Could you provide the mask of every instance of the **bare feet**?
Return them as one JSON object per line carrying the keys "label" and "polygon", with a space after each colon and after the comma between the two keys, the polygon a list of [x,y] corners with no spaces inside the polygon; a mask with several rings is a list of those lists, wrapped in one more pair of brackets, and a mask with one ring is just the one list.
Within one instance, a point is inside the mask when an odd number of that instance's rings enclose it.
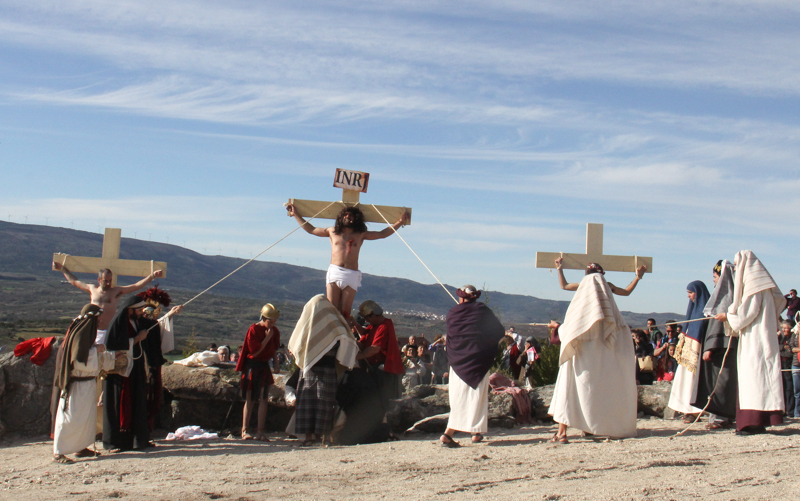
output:
{"label": "bare feet", "polygon": [[471,439],[473,443],[479,443],[483,441],[484,437],[480,433],[476,433],[472,435],[472,439]]}
{"label": "bare feet", "polygon": [[241,434],[241,439],[244,440],[252,440],[253,438],[247,431],[246,429],[242,429]]}

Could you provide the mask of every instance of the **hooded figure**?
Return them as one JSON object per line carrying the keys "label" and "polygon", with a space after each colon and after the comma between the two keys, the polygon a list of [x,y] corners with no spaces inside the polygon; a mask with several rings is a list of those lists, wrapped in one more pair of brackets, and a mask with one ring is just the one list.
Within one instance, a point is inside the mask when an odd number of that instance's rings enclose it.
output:
{"label": "hooded figure", "polygon": [[[668,406],[676,411],[686,414],[686,420],[691,419],[691,415],[702,412],[702,408],[695,407],[691,404],[696,398],[698,382],[698,374],[697,367],[699,362],[702,345],[708,321],[697,321],[684,323],[675,352],[675,357],[679,365],[675,373]],[[705,318],[704,309],[710,295],[704,283],[698,280],[687,285],[687,292],[689,296],[686,319],[688,321]]]}
{"label": "hooded figure", "polygon": [[73,320],[57,353],[54,382],[54,404],[51,408],[53,414],[54,460],[58,462],[70,462],[64,455],[76,453],[79,458],[95,454],[87,449],[95,440],[96,379],[101,370],[108,370],[113,367],[113,356],[106,352],[98,353],[94,343],[96,335],[98,318],[101,311],[99,306],[89,303],[83,307],[80,315]]}
{"label": "hooded figure", "polygon": [[151,374],[151,367],[163,365],[161,353],[160,330],[157,322],[144,316],[147,302],[139,296],[130,296],[120,307],[110,324],[106,341],[106,348],[110,351],[125,351],[128,359],[127,369],[121,374],[107,374],[104,386],[103,401],[104,414],[103,425],[103,438],[104,448],[112,451],[139,450],[154,446],[149,439],[148,412],[148,380]]}
{"label": "hooded figure", "polygon": [[733,301],[726,313],[716,315],[717,320],[726,321],[728,331],[739,338],[737,353],[738,405],[736,415],[737,431],[748,433],[763,433],[766,426],[781,424],[785,405],[783,395],[779,345],[776,334],[780,312],[785,308],[786,302],[773,278],[753,252],[746,249],[737,253],[734,261],[735,269]]}
{"label": "hooded figure", "polygon": [[[698,386],[696,398],[692,405],[701,408],[708,404],[709,420],[708,429],[717,429],[735,417],[737,392],[737,369],[736,358],[738,338],[727,336],[725,332],[725,324],[710,317],[704,338],[701,360],[698,366]],[[733,301],[734,284],[732,263],[725,260],[717,263],[713,270],[716,284],[703,311],[705,316],[712,317],[722,312],[726,312]]]}

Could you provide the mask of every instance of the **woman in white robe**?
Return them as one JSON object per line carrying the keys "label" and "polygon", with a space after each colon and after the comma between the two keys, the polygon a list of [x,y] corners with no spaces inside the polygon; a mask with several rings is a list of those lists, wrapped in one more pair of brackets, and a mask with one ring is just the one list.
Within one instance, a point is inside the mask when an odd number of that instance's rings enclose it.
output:
{"label": "woman in white robe", "polygon": [[780,349],[777,338],[778,318],[785,306],[786,300],[772,277],[757,257],[749,250],[737,252],[734,262],[736,272],[734,280],[734,300],[728,310],[715,316],[717,320],[725,322],[733,335],[739,337],[737,355],[739,392],[736,419],[737,432],[750,433],[763,433],[766,426],[781,424],[784,407],[780,358]]}
{"label": "woman in white robe", "polygon": [[624,290],[607,282],[599,265],[592,263],[580,284],[568,284],[564,278],[560,258],[555,261],[562,289],[577,291],[567,311],[564,322],[559,331],[561,342],[560,367],[552,401],[548,412],[559,425],[558,431],[550,441],[557,443],[568,443],[566,434],[568,427],[575,427],[586,433],[620,438],[636,436],[637,396],[635,369],[636,358],[630,332],[616,305],[612,294],[629,296],[647,268],[639,267],[633,281]]}

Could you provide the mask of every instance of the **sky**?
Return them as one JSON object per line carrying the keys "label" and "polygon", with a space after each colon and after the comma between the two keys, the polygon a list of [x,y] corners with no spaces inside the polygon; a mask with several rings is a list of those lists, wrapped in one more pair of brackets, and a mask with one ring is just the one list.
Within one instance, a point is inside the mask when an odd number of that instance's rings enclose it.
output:
{"label": "sky", "polygon": [[[391,1],[336,2],[89,0],[60,1],[4,0],[0,14],[0,218],[11,222],[65,227],[102,233],[104,227],[121,227],[123,236],[181,245],[202,253],[252,258],[298,227],[282,206],[290,198],[341,200],[342,191],[332,186],[336,168],[370,172],[370,184],[361,202],[413,208],[412,224],[400,230],[409,247],[395,236],[366,244],[359,266],[366,273],[436,283],[409,246],[442,282],[567,301],[572,295],[558,288],[555,271],[534,268],[535,252],[584,252],[586,223],[604,223],[604,253],[653,257],[653,268],[630,297],[618,299],[620,309],[641,312],[686,310],[686,284],[699,278],[712,288],[711,269],[717,261],[749,248],[763,261],[785,293],[800,284],[796,260],[800,206],[800,3],[782,0],[713,2],[691,1]],[[331,255],[328,242],[299,230],[258,258],[324,269]],[[610,282],[627,286],[633,273],[608,273]],[[581,279],[581,271],[566,271],[570,282]]]}

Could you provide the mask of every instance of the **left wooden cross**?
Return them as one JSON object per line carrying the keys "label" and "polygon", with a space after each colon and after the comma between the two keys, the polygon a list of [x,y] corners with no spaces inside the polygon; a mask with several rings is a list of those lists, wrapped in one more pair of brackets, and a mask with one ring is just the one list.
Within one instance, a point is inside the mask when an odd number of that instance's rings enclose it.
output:
{"label": "left wooden cross", "polygon": [[167,262],[162,262],[138,260],[119,259],[121,238],[121,229],[115,228],[106,228],[103,243],[102,254],[101,258],[76,256],[59,253],[54,253],[52,261],[66,266],[72,273],[97,273],[100,269],[107,268],[113,272],[112,287],[117,285],[117,276],[145,277],[158,270],[163,270],[163,278],[166,278],[167,268]]}

